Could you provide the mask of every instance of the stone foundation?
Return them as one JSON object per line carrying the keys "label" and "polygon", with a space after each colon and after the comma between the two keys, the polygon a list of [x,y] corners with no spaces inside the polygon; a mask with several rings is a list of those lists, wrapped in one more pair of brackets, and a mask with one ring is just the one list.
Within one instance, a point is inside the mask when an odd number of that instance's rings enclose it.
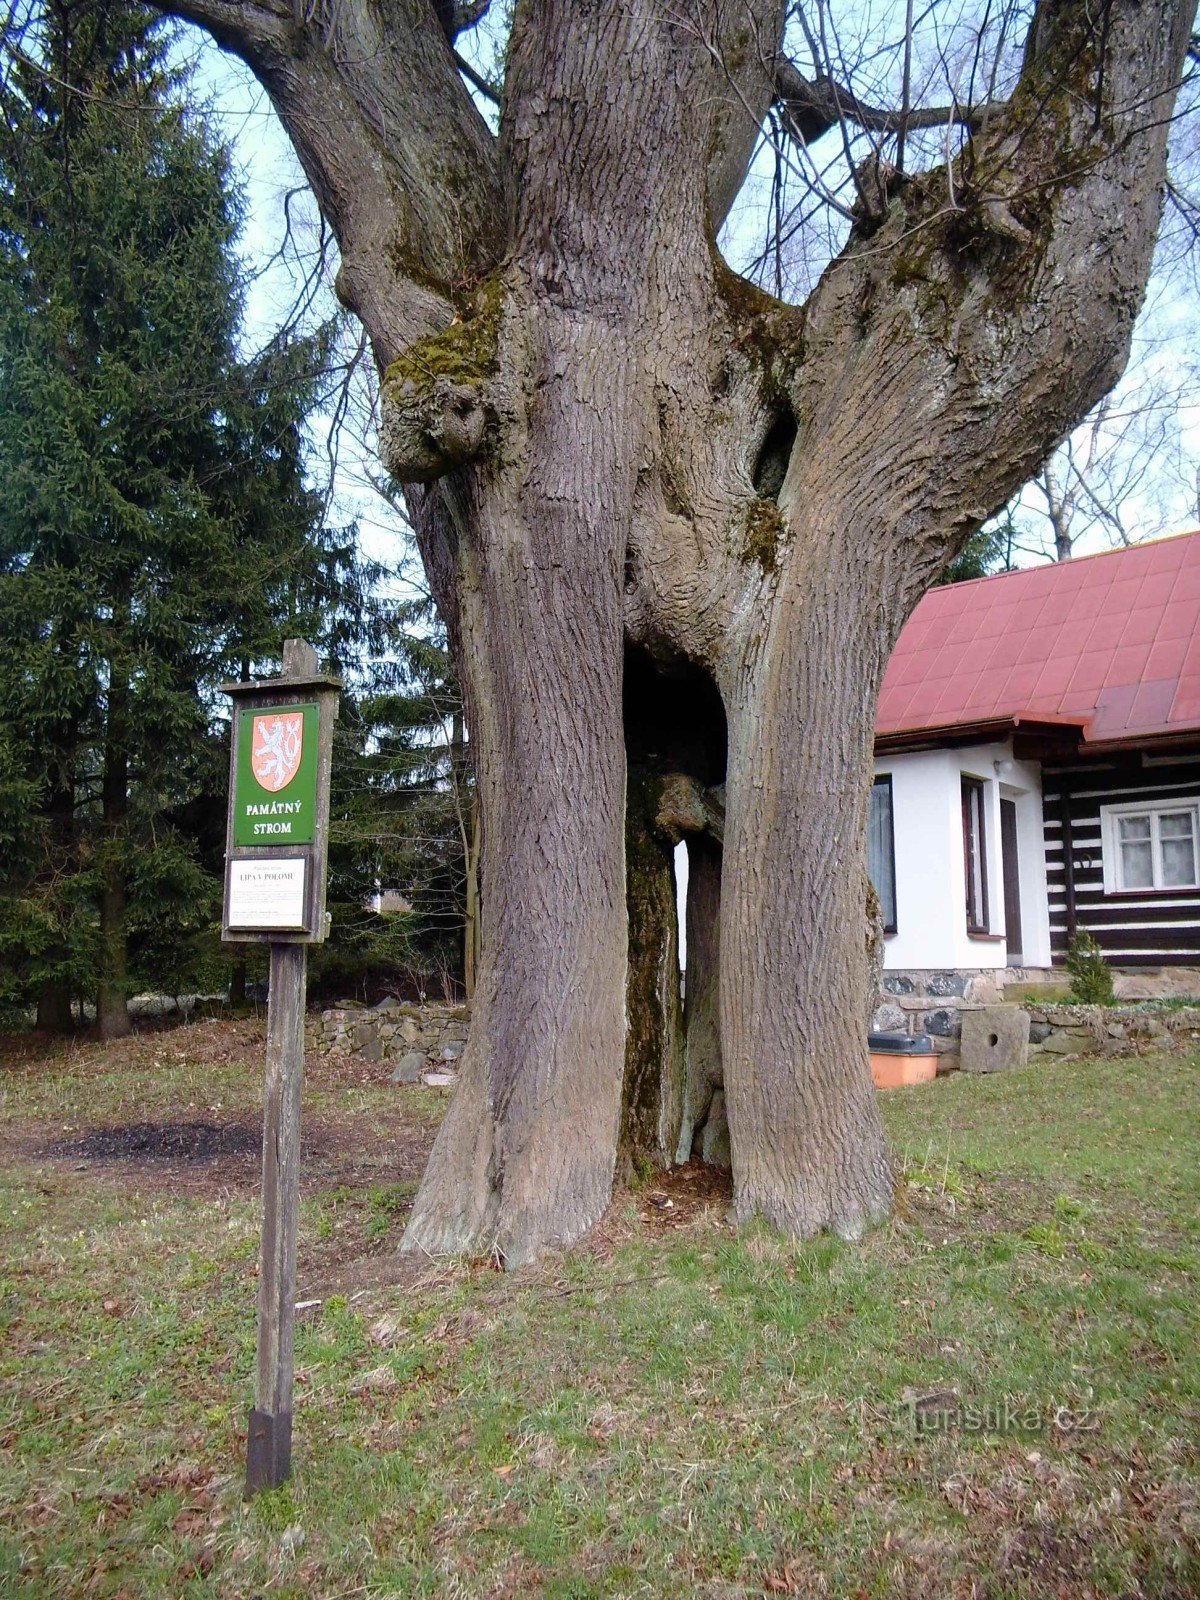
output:
{"label": "stone foundation", "polygon": [[[1186,1034],[1200,1027],[1200,1006],[1147,1009],[1071,1005],[1068,998],[1068,977],[1062,970],[1004,968],[988,970],[895,970],[882,973],[877,1007],[871,1019],[871,1030],[928,1034],[939,1055],[958,1056],[963,1011],[1007,1003],[1018,1003],[1030,1014],[1030,1054],[1046,1050],[1059,1053],[1094,1052],[1167,1035]],[[1117,1000],[1200,999],[1200,968],[1163,968],[1113,973]]]}
{"label": "stone foundation", "polygon": [[1048,982],[1065,993],[1066,979],[1041,969],[1006,968],[987,970],[884,970],[880,983],[879,1003],[871,1019],[871,1030],[929,1034],[938,1053],[957,1053],[961,1031],[960,1013],[963,1009],[1005,1003],[1005,988],[1016,987],[1025,992]]}

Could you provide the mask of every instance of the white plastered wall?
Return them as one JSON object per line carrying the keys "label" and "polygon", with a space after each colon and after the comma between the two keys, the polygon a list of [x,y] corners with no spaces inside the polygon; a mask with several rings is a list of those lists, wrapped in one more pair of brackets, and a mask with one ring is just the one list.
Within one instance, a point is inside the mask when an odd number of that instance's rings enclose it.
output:
{"label": "white plastered wall", "polygon": [[[1025,967],[1050,967],[1050,946],[1040,772],[1038,763],[1014,760],[1011,741],[901,754],[876,758],[875,773],[891,775],[895,855],[897,932],[886,937],[884,969],[995,969],[1008,964],[1008,945],[1005,926],[999,800],[1003,798],[1015,801],[1022,929],[1016,944]],[[984,781],[989,938],[969,935],[966,924],[961,781],[964,774]]]}

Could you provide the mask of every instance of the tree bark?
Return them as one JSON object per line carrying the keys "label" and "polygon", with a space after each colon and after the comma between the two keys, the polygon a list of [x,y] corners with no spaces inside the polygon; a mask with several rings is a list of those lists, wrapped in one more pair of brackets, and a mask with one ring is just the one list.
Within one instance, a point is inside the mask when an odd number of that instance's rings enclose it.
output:
{"label": "tree bark", "polygon": [[628,941],[625,1065],[616,1175],[625,1183],[678,1159],[684,1115],[685,1064],[673,844],[654,827],[660,789],[657,779],[634,766],[629,771],[626,836]]}
{"label": "tree bark", "polygon": [[[477,754],[485,913],[482,958],[458,1091],[439,1133],[404,1239],[406,1250],[488,1250],[515,1266],[549,1245],[570,1243],[600,1217],[611,1193],[620,1107],[625,982],[624,759],[620,718],[611,711],[623,654],[620,602],[621,501],[628,496],[634,456],[626,361],[591,319],[540,306],[529,321],[530,359],[542,391],[521,463],[501,463],[479,497],[476,527],[460,551],[459,609],[470,725]],[[580,577],[593,603],[581,615],[567,573]],[[579,451],[579,405],[586,394],[587,450]],[[536,777],[531,788],[508,781],[518,771]]]}
{"label": "tree bark", "polygon": [[686,975],[685,986],[686,1114],[680,1142],[680,1160],[693,1153],[710,1164],[730,1166],[729,1134],[725,1105],[720,1023],[720,914],[722,859],[721,846],[709,838],[694,834],[688,838],[688,886],[686,908]]}
{"label": "tree bark", "polygon": [[465,860],[465,895],[463,929],[463,977],[464,993],[468,1002],[472,1000],[475,992],[481,945],[481,928],[479,910],[479,827],[475,794],[472,789],[468,797],[466,822],[469,842]]}
{"label": "tree bark", "polygon": [[[719,1041],[738,1217],[756,1213],[797,1234],[828,1226],[853,1236],[888,1207],[891,1181],[866,1056],[865,826],[874,706],[887,654],[921,592],[1119,375],[1150,263],[1162,184],[1165,133],[1192,22],[1183,0],[1112,0],[1098,19],[1081,0],[1039,5],[1015,95],[975,121],[970,145],[951,164],[914,176],[877,170],[846,247],[799,311],[762,295],[723,266],[712,241],[744,175],[776,82],[783,0],[663,8],[653,0],[523,0],[509,44],[499,139],[489,144],[458,80],[434,8],[349,1],[300,21],[252,0],[177,0],[243,54],[271,91],[343,248],[342,291],[366,322],[383,365],[383,452],[408,496],[432,590],[449,627],[478,765],[483,940],[470,1044],[405,1237],[405,1249],[490,1251],[511,1266],[580,1236],[605,1210],[615,1169],[625,1068],[628,935],[623,677],[634,649],[668,681],[715,685],[728,727],[727,815],[720,880],[719,952],[696,939],[694,1091],[716,1057],[706,962],[719,966]],[[712,898],[717,864],[698,855],[700,893]],[[669,772],[666,750],[647,746],[649,771]]]}
{"label": "tree bark", "polygon": [[[887,652],[870,608],[864,616],[862,586],[845,582],[846,544],[828,527],[806,563],[806,588],[777,601],[759,653],[740,673],[731,725],[721,916],[721,1006],[724,1089],[733,1155],[735,1215],[742,1221],[757,1213],[799,1237],[827,1228],[853,1238],[888,1212],[891,1195],[890,1169],[871,1079],[863,1018],[869,959],[863,933],[866,823],[875,702]],[[839,641],[836,651],[821,648],[825,638]]]}

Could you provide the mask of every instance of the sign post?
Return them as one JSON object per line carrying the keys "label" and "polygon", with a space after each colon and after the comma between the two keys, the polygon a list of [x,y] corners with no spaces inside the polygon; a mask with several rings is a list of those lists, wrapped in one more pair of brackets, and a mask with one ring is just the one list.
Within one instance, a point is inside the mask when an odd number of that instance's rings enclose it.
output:
{"label": "sign post", "polygon": [[326,938],[325,891],[332,735],[341,680],[319,674],[316,651],[304,641],[287,640],[281,678],[221,686],[234,702],[222,939],[226,942],[270,942],[270,967],[265,1065],[261,1227],[255,1401],[249,1417],[246,1494],[281,1484],[290,1475],[296,1250],[307,945]]}

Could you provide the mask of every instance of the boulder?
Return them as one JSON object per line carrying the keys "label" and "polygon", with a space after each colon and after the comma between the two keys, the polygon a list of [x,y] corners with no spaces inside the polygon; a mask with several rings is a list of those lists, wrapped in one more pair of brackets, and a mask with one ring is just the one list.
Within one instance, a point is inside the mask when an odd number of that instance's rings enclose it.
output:
{"label": "boulder", "polygon": [[401,1057],[389,1077],[389,1082],[393,1084],[418,1082],[425,1067],[426,1059],[420,1052],[410,1051]]}

